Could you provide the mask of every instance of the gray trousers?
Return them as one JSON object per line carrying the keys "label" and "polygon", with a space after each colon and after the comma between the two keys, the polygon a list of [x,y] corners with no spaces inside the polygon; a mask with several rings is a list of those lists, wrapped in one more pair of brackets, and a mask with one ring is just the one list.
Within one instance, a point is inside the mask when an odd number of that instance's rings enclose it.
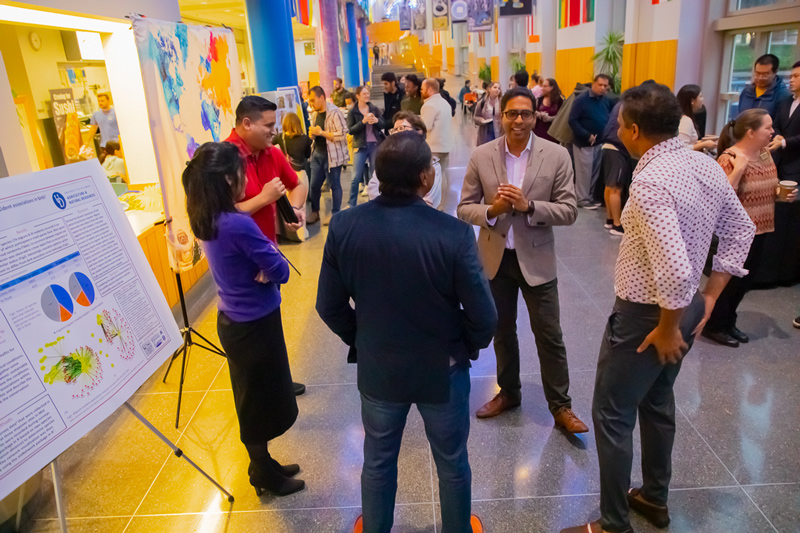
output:
{"label": "gray trousers", "polygon": [[[442,185],[441,206],[444,206],[449,192],[449,153],[433,152],[432,155],[438,158],[440,163],[442,174]],[[439,206],[434,206],[435,208],[439,208]]]}
{"label": "gray trousers", "polygon": [[[632,436],[638,412],[642,447],[643,497],[652,503],[666,505],[671,474],[671,459],[675,433],[675,405],[673,387],[682,363],[663,365],[659,363],[655,348],[651,346],[641,354],[636,351],[648,334],[658,325],[661,310],[657,305],[637,304],[617,298],[613,311],[608,321],[599,356],[592,412],[599,460],[601,487],[601,527],[610,533],[623,533],[630,530],[627,494],[629,490],[633,455]],[[690,348],[694,340],[692,333],[701,320],[705,309],[702,297],[698,292],[689,307],[685,310],[680,327],[683,338]]]}
{"label": "gray trousers", "polygon": [[585,147],[579,147],[573,144],[573,154],[575,170],[575,189],[577,201],[579,205],[584,205],[592,203],[592,196],[591,192],[599,177],[601,143],[598,143],[593,146]]}
{"label": "gray trousers", "polygon": [[541,371],[544,392],[550,411],[554,414],[563,407],[571,408],[571,399],[569,395],[569,377],[567,356],[560,324],[560,309],[557,279],[537,286],[528,285],[519,266],[516,251],[506,249],[497,274],[489,283],[498,313],[498,323],[493,341],[497,364],[497,381],[502,390],[516,398],[521,398],[520,353],[517,331],[517,319],[518,297],[521,292],[529,312],[531,330],[534,334]]}

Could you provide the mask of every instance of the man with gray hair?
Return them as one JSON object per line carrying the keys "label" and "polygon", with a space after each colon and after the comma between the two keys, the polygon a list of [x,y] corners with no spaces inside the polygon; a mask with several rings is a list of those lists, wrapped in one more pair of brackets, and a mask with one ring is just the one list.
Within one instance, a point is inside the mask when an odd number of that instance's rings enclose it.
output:
{"label": "man with gray hair", "polygon": [[448,170],[449,154],[453,147],[454,133],[452,125],[452,110],[450,104],[441,96],[439,82],[433,78],[426,78],[422,83],[421,92],[424,102],[420,114],[428,130],[427,140],[434,157],[438,158],[442,169],[442,204],[446,200],[449,187]]}

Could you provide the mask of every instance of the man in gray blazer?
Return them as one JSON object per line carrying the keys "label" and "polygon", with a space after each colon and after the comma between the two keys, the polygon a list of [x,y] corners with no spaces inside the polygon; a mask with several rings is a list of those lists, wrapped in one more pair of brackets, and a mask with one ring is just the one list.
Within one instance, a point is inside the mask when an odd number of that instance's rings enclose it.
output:
{"label": "man in gray blazer", "polygon": [[499,319],[493,342],[497,359],[497,378],[501,391],[477,412],[477,418],[490,418],[521,404],[520,358],[517,331],[517,303],[520,290],[527,305],[540,363],[545,395],[556,425],[571,433],[587,432],[589,428],[572,412],[567,358],[561,331],[553,225],[572,225],[577,216],[572,167],[568,153],[563,147],[536,137],[532,132],[535,122],[534,99],[528,88],[515,88],[505,94],[501,102],[502,118],[505,135],[476,149],[468,165],[457,212],[459,218],[481,228],[478,243],[479,252],[496,305]]}

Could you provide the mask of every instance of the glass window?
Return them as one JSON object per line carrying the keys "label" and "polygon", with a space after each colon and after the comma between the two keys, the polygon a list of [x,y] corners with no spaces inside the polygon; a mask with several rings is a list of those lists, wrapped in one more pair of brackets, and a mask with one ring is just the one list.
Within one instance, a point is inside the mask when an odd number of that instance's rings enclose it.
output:
{"label": "glass window", "polygon": [[791,0],[732,0],[731,5],[731,10],[738,10],[772,5],[786,3]]}
{"label": "glass window", "polygon": [[792,66],[796,60],[795,58],[797,50],[798,33],[798,29],[789,29],[787,30],[773,31],[769,33],[767,53],[776,55],[779,59],[780,66],[779,75],[783,77],[785,82],[788,76]]}

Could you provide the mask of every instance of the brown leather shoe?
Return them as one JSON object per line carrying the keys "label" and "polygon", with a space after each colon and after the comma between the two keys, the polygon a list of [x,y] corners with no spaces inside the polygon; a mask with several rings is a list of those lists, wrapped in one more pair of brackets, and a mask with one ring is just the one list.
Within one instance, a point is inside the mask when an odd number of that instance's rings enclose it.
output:
{"label": "brown leather shoe", "polygon": [[589,431],[588,427],[575,415],[571,408],[562,408],[554,414],[555,425],[562,428],[570,433],[585,433]]}
{"label": "brown leather shoe", "polygon": [[[600,525],[600,521],[596,521],[584,525],[578,526],[562,529],[560,533],[605,533],[605,530],[602,529]],[[626,531],[625,533],[634,533],[632,528]]]}
{"label": "brown leather shoe", "polygon": [[496,396],[477,411],[476,416],[480,419],[490,418],[499,415],[505,411],[520,406],[522,400],[512,398],[509,394],[501,390]]}
{"label": "brown leather shoe", "polygon": [[308,225],[312,225],[318,222],[319,222],[320,218],[319,212],[315,211],[308,216],[306,223]]}
{"label": "brown leather shoe", "polygon": [[655,504],[648,501],[642,496],[640,488],[633,488],[629,490],[627,497],[629,503],[629,507],[647,519],[650,523],[659,528],[666,528],[670,523],[668,507]]}

